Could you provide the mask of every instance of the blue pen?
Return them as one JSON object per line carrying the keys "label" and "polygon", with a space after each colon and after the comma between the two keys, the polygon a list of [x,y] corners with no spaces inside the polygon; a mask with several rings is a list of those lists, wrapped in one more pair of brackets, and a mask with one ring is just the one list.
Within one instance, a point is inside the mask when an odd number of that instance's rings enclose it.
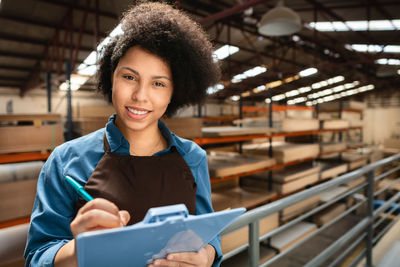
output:
{"label": "blue pen", "polygon": [[88,194],[81,185],[72,178],[71,177],[66,175],[67,176],[64,176],[67,181],[72,187],[81,197],[87,201],[89,201],[93,200],[93,197]]}

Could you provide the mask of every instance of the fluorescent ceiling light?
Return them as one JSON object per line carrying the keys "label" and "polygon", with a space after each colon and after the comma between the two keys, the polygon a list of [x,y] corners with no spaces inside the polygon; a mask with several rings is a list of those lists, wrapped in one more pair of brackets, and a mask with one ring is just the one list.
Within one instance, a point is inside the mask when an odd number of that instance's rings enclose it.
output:
{"label": "fluorescent ceiling light", "polygon": [[[80,75],[93,76],[97,71],[97,64],[96,66],[97,59],[97,55],[96,51],[92,51],[84,61],[79,65],[77,69],[77,73]],[[118,24],[104,40],[98,45],[96,49],[98,53],[102,53],[102,48],[106,45],[111,41],[111,37],[113,37],[117,35],[123,34],[122,27],[121,29],[121,24]]]}
{"label": "fluorescent ceiling light", "polygon": [[400,75],[400,68],[398,71],[397,69],[397,74]]}
{"label": "fluorescent ceiling light", "polygon": [[214,51],[213,55],[214,59],[218,60],[222,60],[228,57],[229,56],[234,54],[238,52],[239,50],[239,48],[235,46],[229,45],[225,45]]}
{"label": "fluorescent ceiling light", "polygon": [[252,68],[243,72],[243,73],[235,75],[232,79],[231,82],[234,83],[238,83],[245,79],[249,78],[250,77],[254,77],[258,75],[267,71],[267,68],[261,66],[257,66],[257,67]]}
{"label": "fluorescent ceiling light", "polygon": [[304,93],[308,92],[312,90],[311,87],[302,87],[297,90],[301,93]]}
{"label": "fluorescent ceiling light", "polygon": [[360,21],[345,21],[345,23],[340,21],[336,21],[314,22],[309,23],[309,26],[318,30],[319,31],[329,32],[336,31],[368,31],[366,30],[373,31],[391,31],[400,29],[400,20],[369,20],[369,25],[367,20],[362,20]]}
{"label": "fluorescent ceiling light", "polygon": [[272,97],[272,101],[279,101],[285,98],[285,95],[283,94],[278,94],[280,95],[276,95]]}
{"label": "fluorescent ceiling light", "polygon": [[224,89],[224,85],[220,84],[216,84],[215,86],[209,87],[207,89],[207,94],[209,95],[214,94],[219,91],[223,89]]}
{"label": "fluorescent ceiling light", "polygon": [[338,93],[326,96],[316,99],[307,101],[306,104],[308,106],[315,105],[318,103],[328,102],[334,100],[344,97],[357,94],[363,92],[375,89],[375,86],[372,84],[368,84],[370,85],[367,85],[352,89]]}
{"label": "fluorescent ceiling light", "polygon": [[287,97],[290,97],[295,96],[299,94],[299,91],[297,90],[292,90],[285,93],[286,98]]}
{"label": "fluorescent ceiling light", "polygon": [[309,68],[304,70],[299,72],[299,75],[302,77],[304,77],[312,75],[318,72],[319,71],[315,68]]}
{"label": "fluorescent ceiling light", "polygon": [[[72,74],[71,77],[71,90],[75,91],[79,89],[90,77],[88,76],[84,76],[76,74]],[[68,87],[67,82],[63,82],[59,87],[59,89],[64,91],[68,90]]]}
{"label": "fluorescent ceiling light", "polygon": [[350,50],[354,50],[358,52],[363,52],[378,53],[382,52],[387,53],[400,53],[400,45],[385,45],[387,46],[372,44],[371,45],[365,44],[352,44],[350,45],[345,45],[346,48]]}
{"label": "fluorescent ceiling light", "polygon": [[398,59],[394,59],[382,58],[380,59],[379,59],[375,61],[377,64],[386,65],[400,65],[400,60]]}
{"label": "fluorescent ceiling light", "polygon": [[231,97],[231,100],[234,101],[238,101],[240,98],[240,96],[236,95],[235,95]]}
{"label": "fluorescent ceiling light", "polygon": [[266,98],[265,101],[265,103],[269,104],[270,102],[271,104],[271,99],[270,98]]}

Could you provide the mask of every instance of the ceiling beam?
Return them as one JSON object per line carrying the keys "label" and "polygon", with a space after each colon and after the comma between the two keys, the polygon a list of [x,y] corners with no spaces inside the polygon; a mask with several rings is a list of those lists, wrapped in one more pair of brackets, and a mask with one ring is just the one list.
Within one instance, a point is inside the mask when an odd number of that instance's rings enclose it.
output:
{"label": "ceiling beam", "polygon": [[[58,28],[63,31],[69,30],[69,29],[57,26],[56,23],[53,23],[41,21],[29,19],[24,17],[20,17],[2,13],[0,11],[0,19],[3,19],[12,21],[23,24],[33,25],[35,26],[48,28],[56,30]],[[83,30],[82,33],[86,35],[90,35],[93,36],[96,34],[92,31],[87,30]],[[74,27],[70,30],[75,33],[78,34],[80,33],[80,29],[76,27]],[[104,33],[99,33],[100,38],[101,37],[105,37],[108,36]]]}
{"label": "ceiling beam", "polygon": [[[48,45],[48,41],[46,40],[29,37],[25,36],[21,36],[13,34],[5,33],[0,33],[0,39],[8,41],[12,41],[14,42],[31,44],[35,45],[46,46]],[[85,51],[89,51],[89,52],[94,50],[94,48],[85,46],[81,46],[79,50]],[[70,47],[70,43],[63,44],[62,42],[59,42],[59,46],[61,47],[65,45],[65,47]],[[76,45],[72,45],[73,49],[75,49]]]}
{"label": "ceiling beam", "polygon": [[36,0],[36,1],[50,4],[62,7],[71,8],[71,6],[74,10],[78,10],[84,12],[86,11],[91,14],[96,14],[96,13],[100,16],[109,18],[117,20],[119,19],[119,17],[113,13],[105,11],[96,11],[95,9],[89,8],[88,8],[74,4],[66,3],[53,0]]}

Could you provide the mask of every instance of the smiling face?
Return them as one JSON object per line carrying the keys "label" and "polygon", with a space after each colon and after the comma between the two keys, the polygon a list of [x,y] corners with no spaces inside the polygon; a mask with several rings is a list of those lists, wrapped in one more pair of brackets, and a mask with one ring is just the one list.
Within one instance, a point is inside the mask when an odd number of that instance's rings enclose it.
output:
{"label": "smiling face", "polygon": [[134,46],[127,51],[125,55],[121,58],[113,74],[112,87],[112,102],[117,114],[116,124],[124,134],[130,134],[141,133],[158,130],[158,121],[164,114],[172,97],[173,89],[172,75],[169,65],[159,57],[149,52],[138,46]]}

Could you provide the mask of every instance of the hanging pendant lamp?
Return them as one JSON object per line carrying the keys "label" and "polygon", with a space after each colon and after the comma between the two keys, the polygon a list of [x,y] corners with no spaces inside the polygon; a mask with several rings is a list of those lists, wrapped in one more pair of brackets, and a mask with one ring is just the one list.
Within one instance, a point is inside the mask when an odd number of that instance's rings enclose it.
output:
{"label": "hanging pendant lamp", "polygon": [[302,27],[300,15],[288,7],[283,6],[283,0],[280,0],[275,8],[270,10],[262,16],[258,29],[258,33],[268,36],[281,36],[290,35],[297,32],[301,30]]}

